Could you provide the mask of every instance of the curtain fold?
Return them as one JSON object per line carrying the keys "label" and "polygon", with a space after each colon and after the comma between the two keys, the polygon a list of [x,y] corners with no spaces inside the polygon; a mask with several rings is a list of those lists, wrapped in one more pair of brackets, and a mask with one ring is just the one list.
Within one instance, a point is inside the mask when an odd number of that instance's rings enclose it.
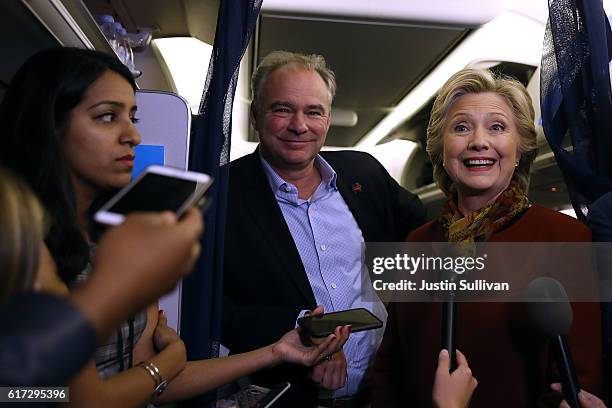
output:
{"label": "curtain fold", "polygon": [[541,109],[544,132],[566,181],[573,206],[579,219],[584,221],[590,204],[612,188],[612,106],[609,67],[609,62],[612,55],[612,34],[601,0],[549,0],[549,18],[544,39],[541,75]]}
{"label": "curtain fold", "polygon": [[[204,172],[214,177],[214,183],[207,195],[213,201],[205,216],[205,232],[201,240],[202,254],[192,274],[183,281],[181,323],[181,336],[185,342],[189,361],[217,357],[220,336],[223,271],[223,251],[228,179],[228,167],[231,137],[232,109],[240,63],[256,24],[263,0],[220,0],[219,10],[214,45],[204,90],[199,110],[192,123],[189,169]],[[183,406],[205,406],[216,398],[213,394],[183,404]]]}

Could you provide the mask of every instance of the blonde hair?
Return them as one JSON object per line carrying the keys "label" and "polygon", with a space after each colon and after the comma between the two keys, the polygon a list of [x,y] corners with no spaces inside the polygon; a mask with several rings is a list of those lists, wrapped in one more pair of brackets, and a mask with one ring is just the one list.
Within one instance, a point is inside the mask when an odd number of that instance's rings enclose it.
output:
{"label": "blonde hair", "polygon": [[454,190],[453,183],[443,166],[444,134],[448,112],[455,101],[463,95],[490,92],[497,94],[505,98],[512,108],[514,119],[519,135],[519,145],[520,159],[518,165],[513,174],[512,179],[523,191],[527,192],[529,183],[530,171],[531,166],[537,154],[537,145],[535,125],[535,115],[531,100],[524,85],[513,78],[493,74],[488,70],[464,69],[451,76],[440,90],[434,102],[427,130],[427,144],[426,149],[434,168],[434,179],[444,193],[449,194]]}
{"label": "blonde hair", "polygon": [[40,259],[40,253],[44,235],[44,211],[39,201],[25,183],[0,167],[0,302],[7,302],[13,294],[31,289],[35,281]]}
{"label": "blonde hair", "polygon": [[252,102],[255,107],[258,107],[259,100],[262,87],[270,73],[283,66],[288,65],[295,65],[306,70],[314,71],[318,73],[326,84],[330,98],[330,104],[335,96],[336,88],[336,81],[334,72],[328,67],[323,56],[315,54],[308,55],[285,51],[273,51],[264,57],[256,69],[252,76]]}

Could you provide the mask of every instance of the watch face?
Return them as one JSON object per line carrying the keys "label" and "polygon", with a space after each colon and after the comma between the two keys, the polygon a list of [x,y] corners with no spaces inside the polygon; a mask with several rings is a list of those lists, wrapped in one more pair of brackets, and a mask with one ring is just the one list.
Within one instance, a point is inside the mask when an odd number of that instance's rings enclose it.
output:
{"label": "watch face", "polygon": [[168,383],[164,380],[155,388],[154,392],[155,396],[160,396],[164,391],[167,387]]}

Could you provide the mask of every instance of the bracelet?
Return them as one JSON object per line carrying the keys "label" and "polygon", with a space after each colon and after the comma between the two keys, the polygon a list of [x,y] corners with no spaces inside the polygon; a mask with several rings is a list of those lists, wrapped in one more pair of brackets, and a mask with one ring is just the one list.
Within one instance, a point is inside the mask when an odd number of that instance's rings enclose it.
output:
{"label": "bracelet", "polygon": [[153,380],[155,384],[154,392],[154,396],[160,396],[166,388],[168,384],[166,380],[162,377],[159,369],[156,365],[149,361],[143,361],[136,366],[142,368],[150,375]]}
{"label": "bracelet", "polygon": [[159,382],[155,372],[150,366],[148,361],[144,361],[137,364],[137,367],[141,367],[142,368],[150,375],[154,382],[156,387],[160,382]]}

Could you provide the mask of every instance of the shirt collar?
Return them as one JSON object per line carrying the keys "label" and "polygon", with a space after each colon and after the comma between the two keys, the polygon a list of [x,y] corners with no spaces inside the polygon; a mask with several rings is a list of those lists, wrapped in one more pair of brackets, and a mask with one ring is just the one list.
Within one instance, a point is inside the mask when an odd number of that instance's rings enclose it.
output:
{"label": "shirt collar", "polygon": [[[284,190],[288,186],[295,188],[293,184],[287,182],[278,174],[261,154],[260,150],[258,154],[261,161],[265,174],[272,189],[275,193],[280,190]],[[315,158],[315,164],[318,168],[321,175],[322,181],[327,189],[337,189],[337,174],[329,164],[328,162],[324,160],[322,156],[318,154]]]}

